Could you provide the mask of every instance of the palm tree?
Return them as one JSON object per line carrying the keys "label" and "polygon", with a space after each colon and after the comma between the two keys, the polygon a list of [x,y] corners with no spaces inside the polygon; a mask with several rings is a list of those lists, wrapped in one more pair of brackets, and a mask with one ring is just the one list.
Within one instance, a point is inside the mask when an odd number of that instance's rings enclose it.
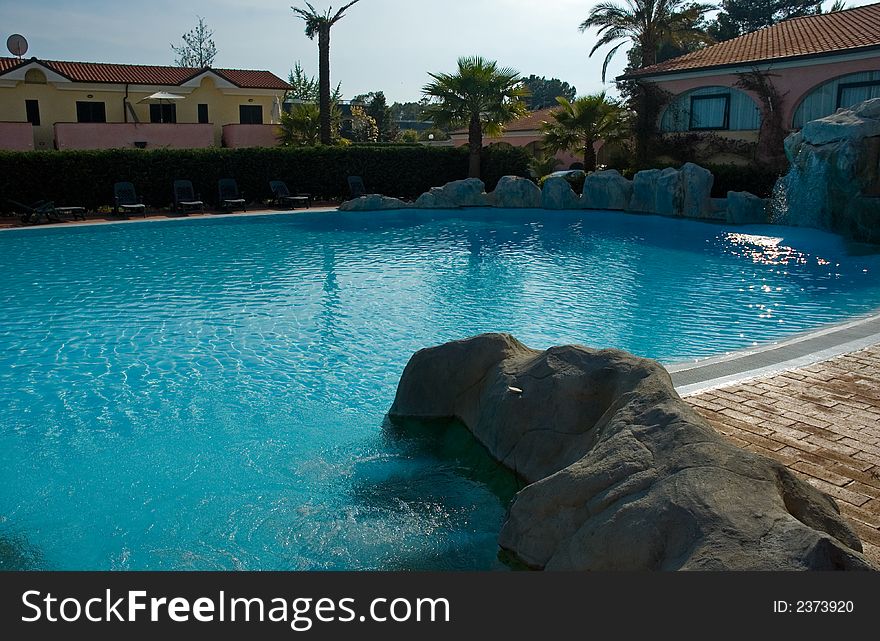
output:
{"label": "palm tree", "polygon": [[578,98],[571,102],[563,97],[556,98],[561,107],[551,113],[552,121],[543,123],[544,147],[554,153],[562,150],[583,152],[584,168],[588,172],[595,170],[597,161],[594,145],[599,139],[607,142],[624,138],[626,129],[625,123],[626,112],[617,102],[607,99],[605,93],[600,93]]}
{"label": "palm tree", "polygon": [[428,98],[434,101],[424,109],[423,116],[426,120],[432,119],[435,125],[441,128],[468,127],[469,137],[469,177],[480,177],[480,159],[483,135],[500,135],[504,125],[512,120],[525,114],[528,109],[522,99],[528,95],[518,71],[508,68],[498,68],[497,63],[478,56],[458,58],[458,72],[454,74],[438,73],[428,73],[435,80],[423,87],[422,92]]}
{"label": "palm tree", "polygon": [[696,3],[689,0],[625,0],[623,5],[612,2],[600,2],[592,8],[588,17],[579,27],[581,33],[592,27],[598,27],[599,39],[589,53],[590,57],[601,47],[617,42],[607,54],[602,67],[602,81],[604,82],[609,62],[618,49],[629,42],[640,47],[642,68],[657,63],[657,51],[662,44],[668,43],[680,48],[697,43],[711,41],[697,23],[710,6]]}
{"label": "palm tree", "polygon": [[293,103],[290,110],[281,114],[281,134],[280,138],[282,146],[307,145],[318,145],[320,138],[320,109],[315,103]]}
{"label": "palm tree", "polygon": [[319,93],[320,115],[320,140],[322,144],[328,145],[332,143],[331,126],[331,115],[330,64],[329,60],[330,44],[330,30],[344,15],[345,11],[360,0],[354,0],[344,6],[331,16],[332,7],[328,8],[325,14],[320,14],[309,2],[305,3],[309,10],[295,7],[290,8],[305,21],[305,33],[309,39],[313,40],[317,34],[319,53]]}

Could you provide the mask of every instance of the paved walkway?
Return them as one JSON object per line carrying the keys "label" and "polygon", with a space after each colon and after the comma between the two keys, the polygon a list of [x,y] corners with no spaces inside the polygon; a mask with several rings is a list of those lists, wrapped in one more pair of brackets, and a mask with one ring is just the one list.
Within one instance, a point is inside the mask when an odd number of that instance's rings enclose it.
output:
{"label": "paved walkway", "polygon": [[743,382],[722,388],[700,392],[686,398],[715,428],[732,442],[746,449],[778,460],[815,486],[833,496],[861,539],[867,556],[880,567],[880,344],[866,349],[801,368]]}
{"label": "paved walkway", "polygon": [[226,212],[210,210],[203,212],[196,211],[185,214],[180,214],[164,210],[148,210],[145,217],[138,215],[126,217],[115,216],[111,214],[102,214],[90,213],[86,215],[86,220],[68,220],[57,222],[42,222],[36,225],[27,225],[22,223],[19,217],[0,215],[0,230],[14,228],[42,228],[52,226],[66,226],[88,224],[121,223],[131,223],[161,220],[187,219],[207,217],[238,216],[299,213],[311,211],[336,211],[338,203],[319,202],[313,204],[311,208],[301,208],[293,210],[279,209],[267,209],[261,205],[255,209],[244,212],[240,211]]}

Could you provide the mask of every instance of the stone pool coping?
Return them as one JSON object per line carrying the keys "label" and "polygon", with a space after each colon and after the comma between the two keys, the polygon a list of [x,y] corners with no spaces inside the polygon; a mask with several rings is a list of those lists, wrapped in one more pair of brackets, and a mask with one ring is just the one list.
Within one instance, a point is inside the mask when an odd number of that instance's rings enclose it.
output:
{"label": "stone pool coping", "polygon": [[826,326],[781,340],[722,355],[694,361],[674,363],[666,367],[679,394],[685,397],[705,391],[818,363],[880,343],[880,311]]}
{"label": "stone pool coping", "polygon": [[775,459],[816,487],[834,497],[841,511],[861,539],[866,556],[880,569],[880,343],[821,362],[690,395],[684,399],[730,442],[747,450]]}

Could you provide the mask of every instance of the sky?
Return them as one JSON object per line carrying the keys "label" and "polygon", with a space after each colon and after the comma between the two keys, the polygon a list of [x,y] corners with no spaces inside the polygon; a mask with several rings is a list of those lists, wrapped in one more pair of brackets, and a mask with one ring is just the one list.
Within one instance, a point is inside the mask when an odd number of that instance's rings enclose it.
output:
{"label": "sky", "polygon": [[[601,66],[606,50],[587,56],[596,38],[595,31],[580,33],[578,27],[598,0],[359,0],[331,31],[331,79],[334,86],[341,81],[344,98],[372,91],[384,91],[389,102],[418,100],[431,72],[453,72],[459,56],[480,55],[527,75],[555,77],[574,85],[582,95],[615,88],[601,82]],[[30,44],[26,57],[59,60],[161,65],[174,63],[170,44],[181,45],[181,35],[196,26],[200,15],[213,31],[218,53],[213,66],[220,68],[267,69],[284,79],[297,60],[309,75],[318,75],[318,44],[304,36],[303,21],[295,16],[290,5],[305,7],[305,0],[147,0],[143,2],[115,0],[0,0],[0,37],[4,40],[13,33],[23,34]],[[607,71],[609,81],[622,72],[627,57],[621,48]],[[320,12],[332,5],[325,0],[311,0]],[[877,0],[846,0],[849,7],[860,6]],[[337,9],[344,1],[331,4]]]}

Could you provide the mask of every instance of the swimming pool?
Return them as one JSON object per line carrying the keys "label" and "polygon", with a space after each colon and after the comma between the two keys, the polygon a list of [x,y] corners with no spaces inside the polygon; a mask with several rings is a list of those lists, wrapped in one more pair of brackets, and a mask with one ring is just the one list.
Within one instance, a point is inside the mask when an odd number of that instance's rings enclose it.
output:
{"label": "swimming pool", "polygon": [[382,424],[401,372],[413,350],[486,331],[509,331],[534,348],[569,342],[622,348],[669,363],[747,346],[880,308],[880,256],[869,251],[852,254],[837,236],[799,228],[722,226],[692,221],[615,213],[520,210],[465,210],[374,213],[309,213],[16,230],[0,233],[0,475],[0,548],[36,567],[62,569],[469,569],[497,567],[496,538],[514,482],[461,444],[467,439],[455,433],[439,441],[404,438]]}

